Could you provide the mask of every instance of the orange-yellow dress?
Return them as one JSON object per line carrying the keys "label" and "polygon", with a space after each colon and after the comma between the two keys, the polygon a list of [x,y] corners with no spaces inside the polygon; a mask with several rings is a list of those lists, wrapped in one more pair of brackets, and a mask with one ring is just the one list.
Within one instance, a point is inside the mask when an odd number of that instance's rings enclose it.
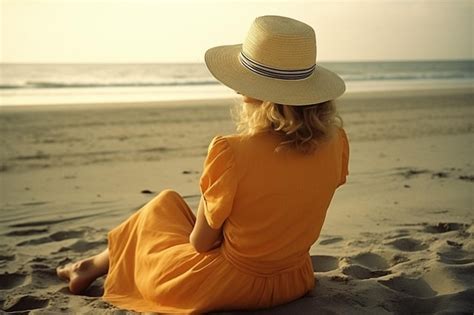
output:
{"label": "orange-yellow dress", "polygon": [[201,193],[205,204],[205,217],[212,228],[223,227],[224,241],[220,247],[205,253],[197,253],[188,241],[195,222],[195,216],[181,196],[172,190],[163,191],[124,222],[108,234],[110,258],[109,270],[105,283],[104,299],[119,307],[137,311],[151,311],[167,313],[200,313],[216,310],[253,309],[270,307],[297,299],[313,288],[314,282],[312,263],[308,252],[310,247],[317,239],[323,224],[328,206],[337,187],[345,182],[348,171],[349,146],[344,129],[339,129],[338,133],[330,140],[321,144],[314,154],[308,155],[286,150],[275,152],[275,148],[282,139],[273,133],[262,132],[252,136],[235,135],[215,137],[210,144],[200,182]]}

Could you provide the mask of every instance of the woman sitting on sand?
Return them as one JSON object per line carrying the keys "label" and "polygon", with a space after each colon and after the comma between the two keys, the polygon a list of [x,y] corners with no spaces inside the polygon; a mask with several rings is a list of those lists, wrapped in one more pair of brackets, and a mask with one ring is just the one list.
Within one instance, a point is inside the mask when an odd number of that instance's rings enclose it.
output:
{"label": "woman sitting on sand", "polygon": [[68,280],[70,290],[76,294],[84,290],[97,278],[106,274],[104,299],[121,308],[139,311],[152,311],[166,313],[189,313],[219,310],[266,308],[288,302],[303,296],[314,287],[313,267],[308,251],[319,235],[330,202],[337,187],[344,183],[348,172],[348,143],[333,101],[345,91],[344,81],[334,73],[316,64],[316,43],[313,28],[301,22],[280,16],[262,16],[254,21],[243,44],[215,47],[206,52],[205,61],[212,74],[221,82],[243,95],[238,124],[239,134],[215,137],[210,144],[200,180],[201,198],[196,218],[180,194],[170,190],[163,191],[124,222],[108,233],[108,249],[97,255],[58,269],[59,277]]}

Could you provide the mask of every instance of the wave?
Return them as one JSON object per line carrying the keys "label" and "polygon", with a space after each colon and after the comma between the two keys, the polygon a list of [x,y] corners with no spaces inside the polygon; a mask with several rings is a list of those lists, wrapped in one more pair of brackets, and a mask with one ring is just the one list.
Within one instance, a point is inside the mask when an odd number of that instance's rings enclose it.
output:
{"label": "wave", "polygon": [[22,84],[0,84],[0,89],[48,89],[52,88],[56,89],[61,88],[92,88],[135,87],[155,87],[178,86],[188,86],[211,85],[216,85],[220,83],[215,80],[196,80],[194,81],[183,81],[153,82],[119,82],[115,83],[99,82],[95,83],[89,82],[81,83],[83,82],[68,82],[46,81],[27,81]]}
{"label": "wave", "polygon": [[340,74],[344,79],[350,81],[375,81],[382,80],[380,81],[389,80],[427,80],[450,79],[473,79],[474,77],[472,73],[466,72],[450,71],[452,72],[422,72],[388,73],[375,73],[353,74]]}
{"label": "wave", "polygon": [[[136,81],[124,82],[76,82],[46,81],[27,81],[17,84],[0,84],[0,90],[17,89],[50,89],[73,88],[106,88],[145,87],[163,87],[186,86],[219,85],[219,82],[211,78],[187,80],[164,80],[153,82],[140,82]],[[474,79],[474,75],[470,72],[458,71],[447,71],[445,72],[404,72],[382,73],[378,72],[366,73],[349,73],[339,72],[342,78],[347,81],[378,81],[401,80],[413,80],[468,79]]]}

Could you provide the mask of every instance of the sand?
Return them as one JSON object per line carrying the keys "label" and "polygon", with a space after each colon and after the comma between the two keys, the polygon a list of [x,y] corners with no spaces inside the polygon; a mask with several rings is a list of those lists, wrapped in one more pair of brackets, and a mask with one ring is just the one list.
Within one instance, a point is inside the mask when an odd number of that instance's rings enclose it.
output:
{"label": "sand", "polygon": [[[462,89],[347,94],[339,100],[339,106],[351,144],[350,175],[347,183],[336,192],[320,238],[311,249],[317,285],[307,296],[286,305],[249,313],[262,314],[349,314],[472,313],[474,309],[473,183],[474,179],[473,150],[474,92]],[[101,300],[103,279],[98,279],[83,295],[75,296],[68,292],[67,284],[56,277],[55,269],[58,265],[100,252],[106,247],[106,233],[161,190],[169,187],[179,192],[195,211],[199,198],[198,181],[209,142],[214,135],[232,133],[234,129],[229,113],[230,99],[199,102],[73,105],[6,107],[0,109],[1,146],[0,185],[0,309],[6,312],[30,313],[59,312],[84,313],[125,313]]]}

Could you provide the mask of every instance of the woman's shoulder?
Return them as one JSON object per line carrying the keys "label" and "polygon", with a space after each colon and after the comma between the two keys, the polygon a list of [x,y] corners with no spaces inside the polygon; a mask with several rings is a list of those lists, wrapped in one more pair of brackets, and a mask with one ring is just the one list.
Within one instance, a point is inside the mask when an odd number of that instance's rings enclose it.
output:
{"label": "woman's shoulder", "polygon": [[235,134],[230,134],[226,135],[217,135],[212,139],[210,144],[209,147],[209,152],[214,151],[225,152],[229,155],[233,156],[235,152],[239,150],[239,148],[241,145],[241,135]]}
{"label": "woman's shoulder", "polygon": [[248,135],[250,134],[237,134],[219,135],[214,138],[213,141],[214,142],[229,146],[234,150],[242,150],[256,146],[260,146],[264,143],[271,143],[275,141],[278,136],[276,134],[269,132],[259,132],[259,133]]}
{"label": "woman's shoulder", "polygon": [[208,150],[208,155],[219,155],[226,156],[227,159],[233,160],[235,154],[239,148],[240,139],[240,135],[232,134],[226,135],[217,135],[213,137],[209,145]]}
{"label": "woman's shoulder", "polygon": [[258,152],[264,147],[271,143],[271,136],[263,134],[245,135],[247,134],[228,134],[226,135],[218,135],[213,138],[210,145],[210,151],[218,151],[225,152],[230,155],[232,155],[234,159],[240,159],[244,158],[250,154],[254,156]]}
{"label": "woman's shoulder", "polygon": [[233,144],[232,143],[236,142],[236,137],[237,139],[238,135],[230,134],[228,135],[217,135],[212,138],[210,145],[210,147],[217,147],[226,148],[231,146]]}

